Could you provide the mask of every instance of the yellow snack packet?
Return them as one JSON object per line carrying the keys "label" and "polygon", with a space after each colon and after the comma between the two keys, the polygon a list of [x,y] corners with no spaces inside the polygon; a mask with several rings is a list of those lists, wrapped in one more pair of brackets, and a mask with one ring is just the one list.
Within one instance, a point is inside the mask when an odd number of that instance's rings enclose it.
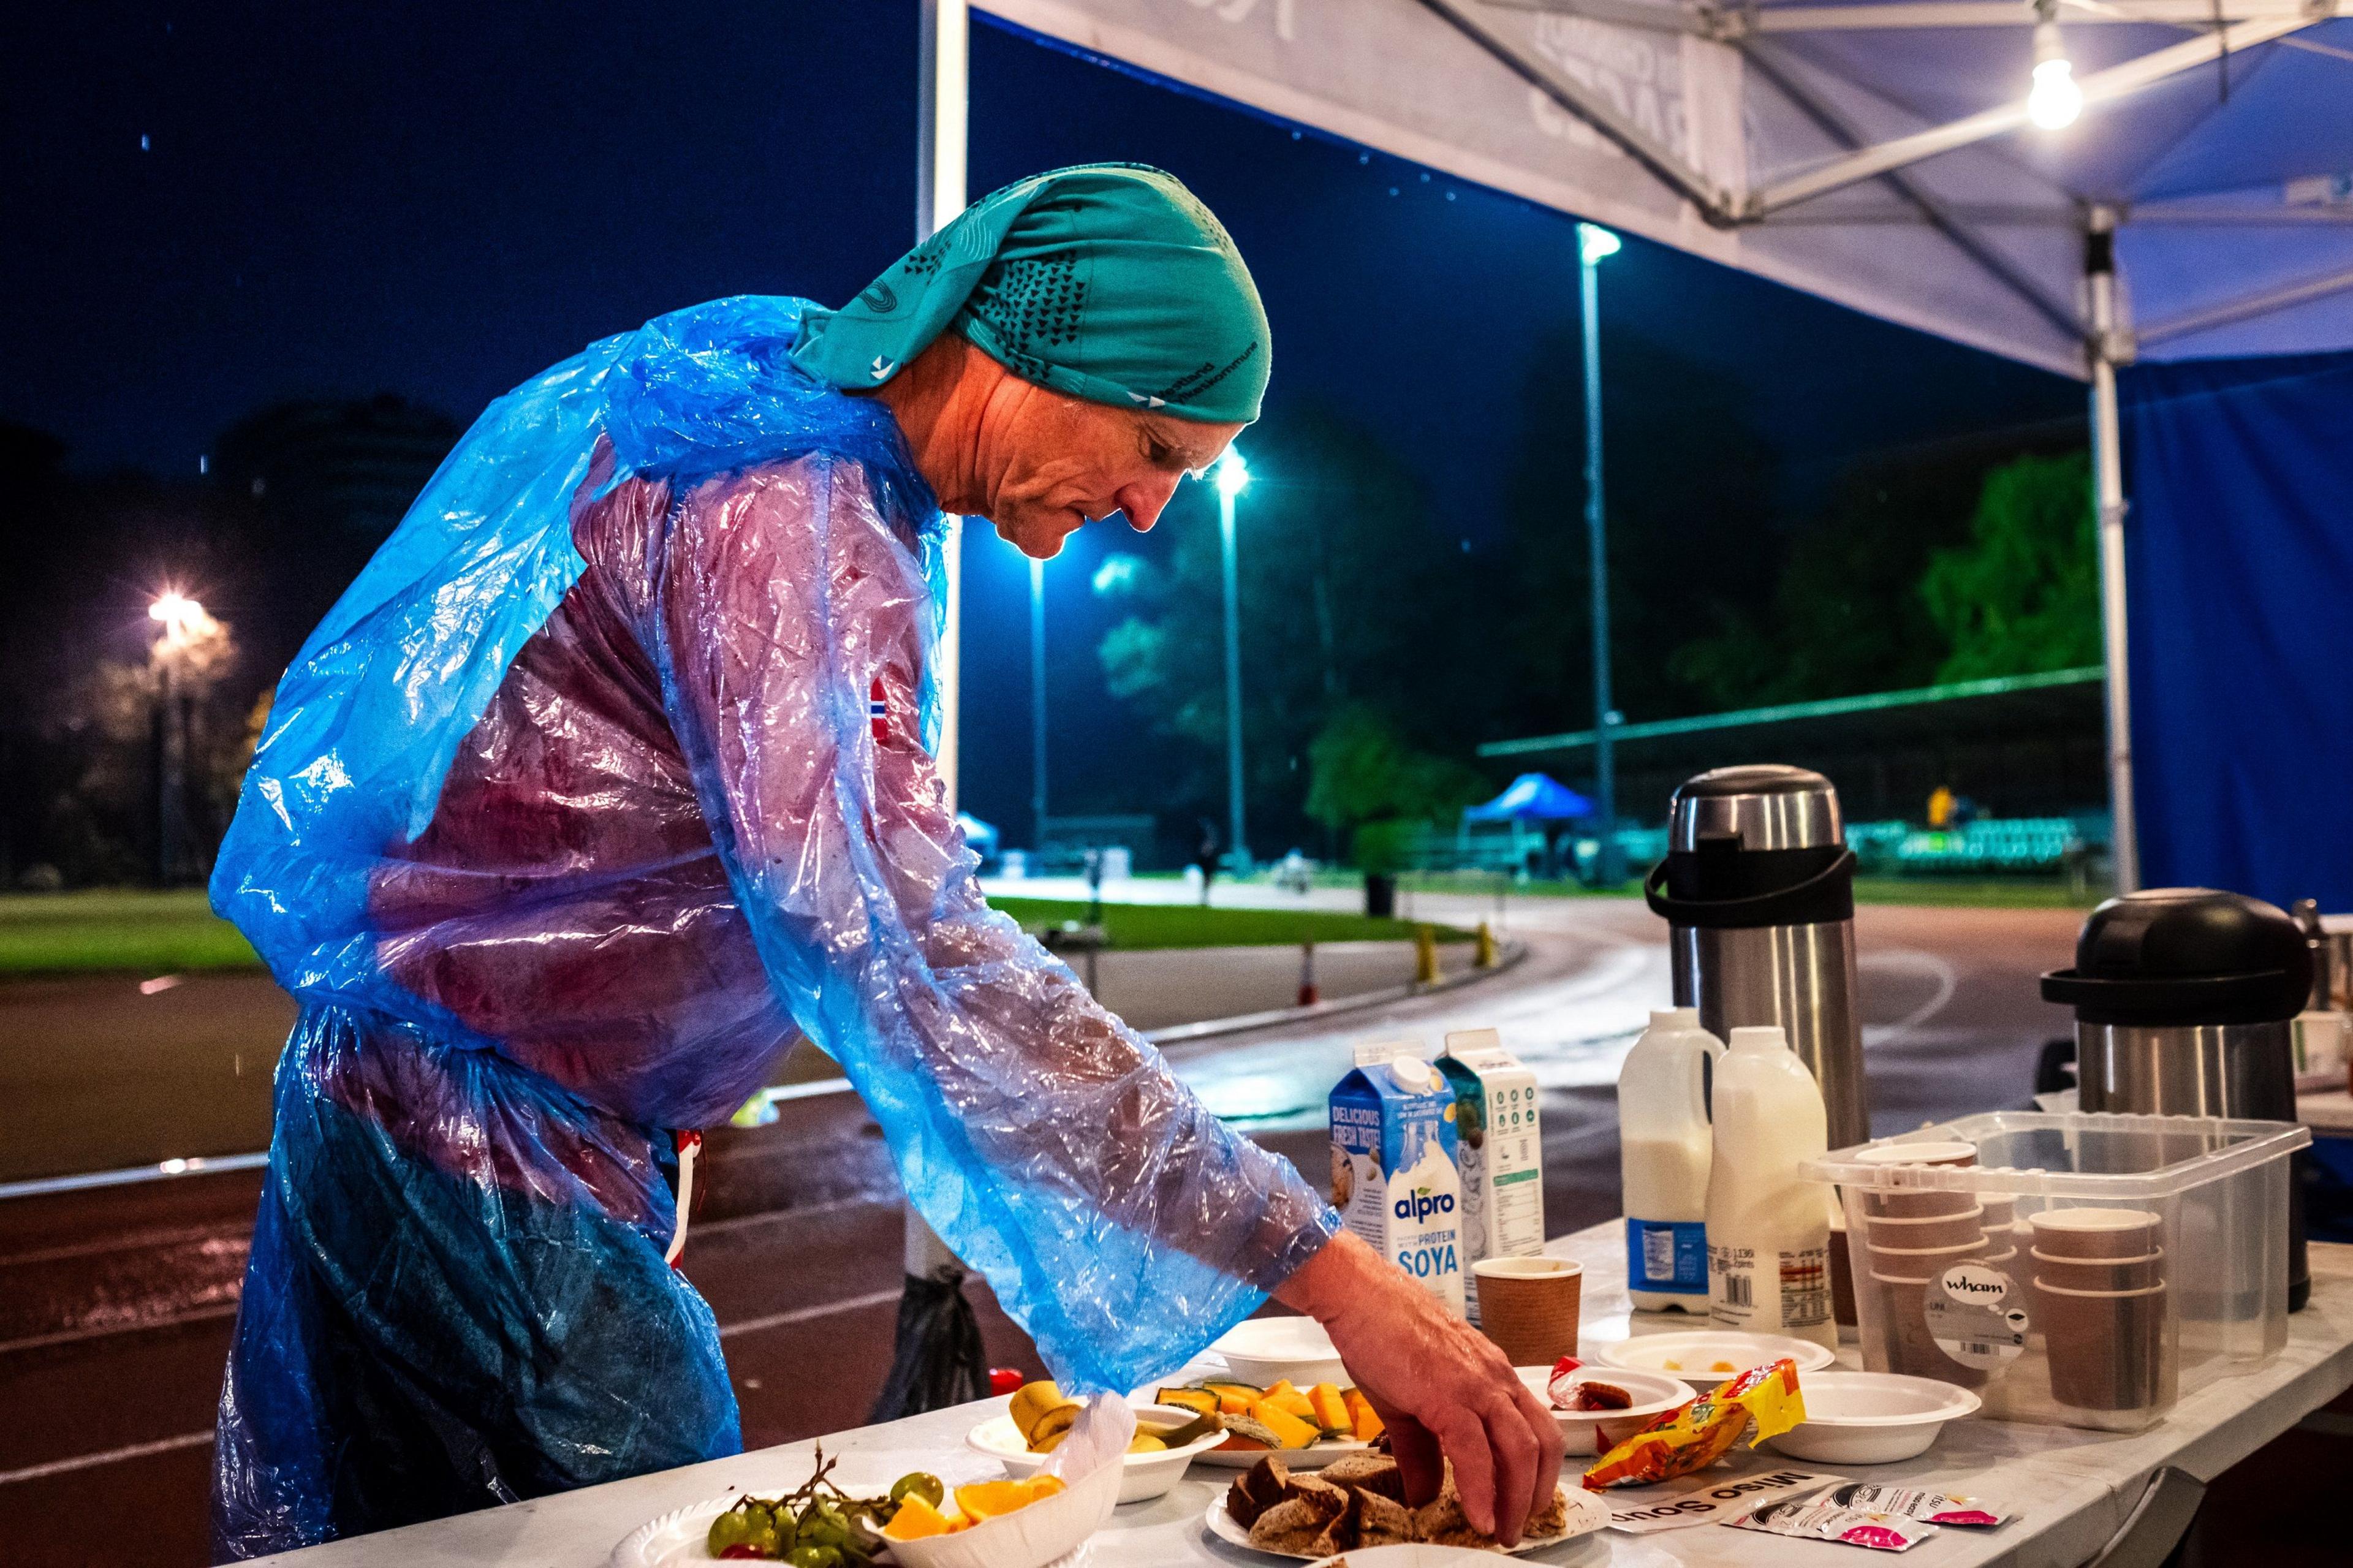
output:
{"label": "yellow snack packet", "polygon": [[1612,1448],[1586,1471],[1583,1484],[1588,1490],[1656,1483],[1693,1473],[1720,1460],[1746,1433],[1751,1447],[1803,1422],[1805,1410],[1794,1360],[1783,1359],[1732,1377],[1680,1411],[1669,1414]]}

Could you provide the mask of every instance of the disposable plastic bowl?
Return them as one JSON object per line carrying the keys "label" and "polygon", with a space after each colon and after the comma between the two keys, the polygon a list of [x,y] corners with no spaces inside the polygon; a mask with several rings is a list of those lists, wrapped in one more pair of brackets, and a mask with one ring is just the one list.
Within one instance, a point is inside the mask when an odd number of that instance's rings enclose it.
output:
{"label": "disposable plastic bowl", "polygon": [[[1122,1504],[1151,1500],[1165,1495],[1181,1479],[1193,1458],[1225,1440],[1223,1432],[1211,1432],[1179,1448],[1124,1455],[1117,1501]],[[1001,1462],[1011,1474],[1023,1478],[1042,1468],[1052,1455],[1030,1452],[1010,1415],[1001,1415],[978,1425],[966,1436],[967,1447]],[[1198,1413],[1170,1406],[1144,1405],[1134,1407],[1139,1434],[1156,1427],[1165,1431],[1194,1419]]]}
{"label": "disposable plastic bowl", "polygon": [[1603,1365],[1621,1371],[1664,1373],[1703,1392],[1738,1373],[1784,1358],[1794,1361],[1801,1376],[1833,1363],[1834,1352],[1816,1342],[1789,1337],[1718,1329],[1638,1335],[1606,1348],[1599,1359]]}
{"label": "disposable plastic bowl", "polygon": [[1573,1411],[1556,1408],[1549,1394],[1550,1368],[1528,1366],[1514,1369],[1520,1379],[1553,1415],[1565,1439],[1565,1452],[1571,1457],[1594,1456],[1608,1450],[1662,1415],[1690,1404],[1697,1395],[1690,1385],[1672,1374],[1607,1369],[1581,1370],[1572,1375],[1577,1382],[1595,1381],[1618,1385],[1635,1399],[1628,1409],[1609,1411]]}
{"label": "disposable plastic bowl", "polygon": [[1245,1320],[1214,1342],[1209,1349],[1222,1358],[1237,1380],[1262,1387],[1285,1379],[1304,1389],[1318,1382],[1345,1382],[1345,1372],[1335,1348],[1320,1323],[1303,1315]]}
{"label": "disposable plastic bowl", "polygon": [[902,1568],[1041,1568],[1072,1553],[1110,1520],[1124,1483],[1124,1468],[1103,1464],[1060,1492],[955,1533],[890,1543],[890,1551]]}
{"label": "disposable plastic bowl", "polygon": [[1892,1373],[1840,1372],[1802,1375],[1799,1385],[1808,1417],[1799,1426],[1767,1440],[1774,1448],[1792,1458],[1836,1465],[1891,1463],[1916,1457],[1932,1447],[1946,1422],[1975,1414],[1981,1403],[1976,1394],[1940,1380]]}

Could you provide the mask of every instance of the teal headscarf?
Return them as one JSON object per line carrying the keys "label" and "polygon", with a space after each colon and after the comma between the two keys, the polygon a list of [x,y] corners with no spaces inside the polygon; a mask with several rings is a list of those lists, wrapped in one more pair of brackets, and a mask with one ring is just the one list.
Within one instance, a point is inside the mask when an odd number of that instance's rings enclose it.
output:
{"label": "teal headscarf", "polygon": [[1024,380],[1085,400],[1212,422],[1254,422],[1269,376],[1271,347],[1267,319],[1249,271],[1217,218],[1174,176],[1141,164],[1092,164],[1032,176],[993,193],[907,254],[839,311],[808,311],[792,358],[807,373],[844,389],[871,389],[889,380],[943,331],[953,328]]}

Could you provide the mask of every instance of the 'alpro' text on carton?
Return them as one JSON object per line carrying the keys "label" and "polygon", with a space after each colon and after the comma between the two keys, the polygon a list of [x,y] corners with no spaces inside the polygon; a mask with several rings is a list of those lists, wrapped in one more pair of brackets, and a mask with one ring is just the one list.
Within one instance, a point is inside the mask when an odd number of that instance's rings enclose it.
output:
{"label": "'alpro' text on carton", "polygon": [[1461,1206],[1457,1165],[1457,1108],[1453,1090],[1439,1072],[1416,1056],[1386,1055],[1377,1049],[1359,1052],[1360,1064],[1335,1088],[1329,1101],[1334,1201],[1347,1226],[1460,1313],[1464,1307]]}

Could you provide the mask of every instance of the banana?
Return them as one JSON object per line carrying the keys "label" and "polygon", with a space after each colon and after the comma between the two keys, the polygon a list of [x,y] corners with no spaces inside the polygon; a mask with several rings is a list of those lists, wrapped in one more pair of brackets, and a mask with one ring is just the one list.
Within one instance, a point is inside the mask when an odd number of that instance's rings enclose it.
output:
{"label": "banana", "polygon": [[1057,1439],[1073,1425],[1082,1406],[1063,1395],[1055,1382],[1049,1380],[1027,1384],[1011,1396],[1008,1412],[1032,1452],[1047,1451],[1049,1444]]}

